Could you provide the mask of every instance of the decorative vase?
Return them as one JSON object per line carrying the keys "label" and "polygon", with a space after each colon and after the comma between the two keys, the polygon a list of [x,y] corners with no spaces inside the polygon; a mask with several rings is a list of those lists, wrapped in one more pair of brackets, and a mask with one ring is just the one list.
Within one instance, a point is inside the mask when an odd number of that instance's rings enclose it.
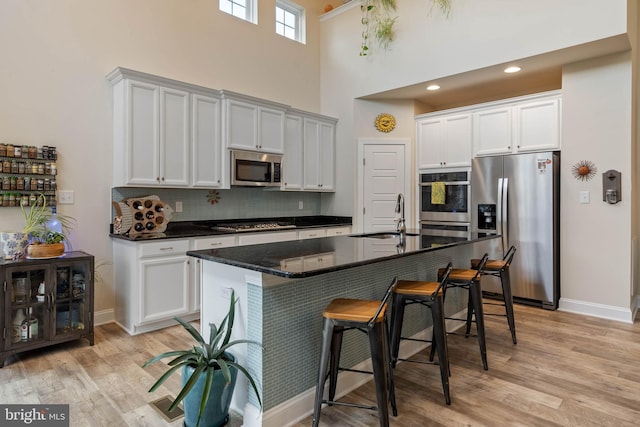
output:
{"label": "decorative vase", "polygon": [[27,246],[27,256],[30,258],[41,258],[45,259],[58,257],[63,255],[65,251],[65,247],[64,243],[53,243],[49,244],[41,243],[34,243]]}
{"label": "decorative vase", "polygon": [[[199,425],[202,427],[220,427],[226,424],[229,419],[229,410],[237,377],[238,369],[230,365],[231,380],[228,384],[222,373],[219,369],[215,371],[209,397]],[[201,399],[206,379],[206,375],[202,374],[193,388],[187,395],[183,401],[184,413],[184,423],[186,427],[195,427],[198,423],[198,418]],[[184,385],[194,371],[193,367],[184,366],[182,370],[182,385]],[[235,357],[229,353],[225,353],[231,360],[236,361]]]}
{"label": "decorative vase", "polygon": [[21,232],[2,232],[0,235],[0,246],[2,250],[2,255],[4,259],[17,259],[23,256],[25,253],[26,248],[28,244],[28,234]]}

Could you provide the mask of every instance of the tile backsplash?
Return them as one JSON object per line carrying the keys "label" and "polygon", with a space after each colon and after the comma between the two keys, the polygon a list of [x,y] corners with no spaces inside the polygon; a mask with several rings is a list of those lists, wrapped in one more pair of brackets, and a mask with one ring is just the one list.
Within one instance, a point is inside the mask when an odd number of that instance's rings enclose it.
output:
{"label": "tile backsplash", "polygon": [[[112,191],[112,201],[121,201],[127,198],[152,195],[156,195],[175,210],[177,202],[182,202],[183,212],[174,212],[172,221],[191,221],[221,219],[265,218],[292,216],[309,216],[320,215],[321,202],[320,193],[290,192],[285,192],[259,188],[239,187],[223,190],[185,189],[114,187]],[[112,212],[112,218],[116,212]]]}

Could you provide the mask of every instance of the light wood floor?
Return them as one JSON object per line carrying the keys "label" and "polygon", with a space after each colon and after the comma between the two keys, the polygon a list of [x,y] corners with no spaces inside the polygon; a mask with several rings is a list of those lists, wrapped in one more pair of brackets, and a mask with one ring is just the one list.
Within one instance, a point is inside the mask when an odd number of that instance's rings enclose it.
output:
{"label": "light wood floor", "polygon": [[[488,371],[482,370],[476,339],[457,336],[449,336],[452,371],[451,384],[452,406],[445,405],[437,366],[406,363],[399,364],[395,372],[399,416],[390,421],[393,426],[640,426],[640,321],[633,325],[518,305],[516,309],[518,344],[512,345],[505,318],[487,317]],[[166,395],[175,395],[180,386],[177,375],[164,389],[152,394],[146,392],[163,368],[158,364],[144,370],[140,366],[154,354],[190,344],[190,340],[180,326],[132,337],[113,324],[96,327],[96,344],[92,347],[82,340],[20,355],[9,360],[0,371],[0,403],[70,403],[71,426],[181,426],[181,419],[167,424],[147,403]],[[340,407],[326,407],[322,411],[321,426],[378,426],[377,416],[370,411]],[[374,388],[371,381],[343,399],[361,402],[374,400]],[[294,426],[310,426],[310,417]],[[229,424],[234,427],[242,425],[237,417]],[[415,358],[424,360],[426,355],[420,354]]]}

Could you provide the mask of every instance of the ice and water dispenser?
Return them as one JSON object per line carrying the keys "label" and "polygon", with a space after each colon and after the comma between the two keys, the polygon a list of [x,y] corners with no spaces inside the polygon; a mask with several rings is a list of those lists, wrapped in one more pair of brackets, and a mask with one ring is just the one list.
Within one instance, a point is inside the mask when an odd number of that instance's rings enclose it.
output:
{"label": "ice and water dispenser", "polygon": [[478,231],[485,230],[489,231],[496,232],[496,204],[478,204]]}

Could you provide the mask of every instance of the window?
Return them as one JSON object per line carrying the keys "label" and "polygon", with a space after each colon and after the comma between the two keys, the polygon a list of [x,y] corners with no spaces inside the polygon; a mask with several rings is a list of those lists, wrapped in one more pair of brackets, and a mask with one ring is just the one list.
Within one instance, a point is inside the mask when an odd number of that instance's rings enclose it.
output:
{"label": "window", "polygon": [[255,15],[254,11],[256,10],[256,0],[219,0],[219,9],[222,11],[244,20],[254,23],[256,23]]}
{"label": "window", "polygon": [[305,43],[304,34],[304,9],[300,6],[285,0],[276,0],[276,33],[290,39]]}

